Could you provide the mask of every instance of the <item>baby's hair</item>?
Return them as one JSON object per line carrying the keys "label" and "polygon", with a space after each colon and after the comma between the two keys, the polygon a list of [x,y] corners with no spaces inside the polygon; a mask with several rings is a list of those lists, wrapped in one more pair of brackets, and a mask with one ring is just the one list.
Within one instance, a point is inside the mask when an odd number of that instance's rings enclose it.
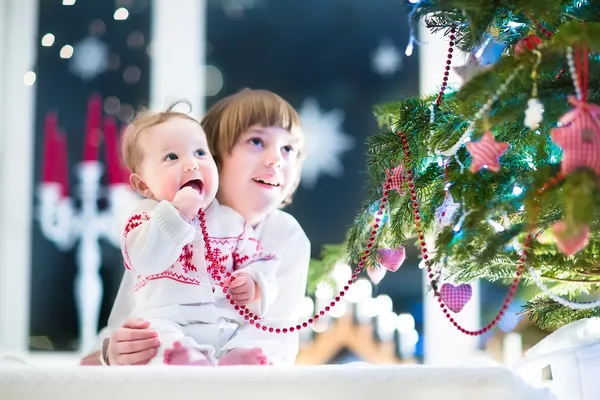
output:
{"label": "baby's hair", "polygon": [[[151,111],[144,107],[138,111],[135,117],[126,129],[122,136],[121,143],[121,155],[122,161],[125,165],[132,173],[136,173],[142,158],[142,154],[138,145],[138,141],[141,134],[147,129],[161,124],[175,118],[182,118],[190,120],[200,124],[197,120],[189,115],[192,110],[192,106],[190,102],[186,100],[179,100],[172,103],[162,111]],[[189,109],[188,113],[174,110],[180,104],[187,105]]]}

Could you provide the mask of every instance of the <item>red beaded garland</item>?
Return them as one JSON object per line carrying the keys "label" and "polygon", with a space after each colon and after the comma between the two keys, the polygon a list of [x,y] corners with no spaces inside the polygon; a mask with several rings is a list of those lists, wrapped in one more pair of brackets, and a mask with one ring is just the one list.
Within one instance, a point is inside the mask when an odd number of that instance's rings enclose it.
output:
{"label": "red beaded garland", "polygon": [[[439,306],[446,317],[460,332],[472,336],[478,336],[492,329],[500,320],[514,297],[525,266],[524,263],[526,260],[526,252],[529,248],[531,240],[531,235],[528,235],[525,241],[522,255],[518,264],[516,275],[506,296],[500,310],[490,323],[478,330],[469,330],[462,327],[450,314],[447,307],[442,300],[441,297],[437,297]],[[415,225],[417,229],[417,234],[421,241],[420,243],[424,260],[428,259],[427,249],[423,240],[424,234],[420,226],[420,212],[415,195],[411,199],[415,217]],[[412,173],[408,173],[408,182],[412,196],[415,187]],[[428,277],[433,281],[434,275],[431,267],[427,264],[427,269]],[[403,132],[398,132],[404,144],[408,140]],[[409,159],[410,153],[408,149],[405,149],[405,162]]]}
{"label": "red beaded garland", "polygon": [[[452,55],[455,42],[455,38],[456,28],[451,28],[450,33],[449,39],[450,39],[445,70],[443,79],[441,87],[437,97],[435,101],[435,105],[436,107],[440,105],[445,93],[448,83],[449,76],[451,67],[450,66],[452,61],[453,55]],[[405,145],[405,151],[407,148]]]}
{"label": "red beaded garland", "polygon": [[[237,305],[229,292],[225,295],[235,310],[239,310],[240,315],[244,315],[244,319],[248,321],[258,329],[278,334],[281,333],[293,332],[307,327],[316,321],[338,303],[356,280],[359,274],[364,266],[364,262],[370,252],[372,245],[363,251],[363,254],[354,271],[351,278],[344,287],[334,298],[328,305],[308,319],[296,325],[285,328],[278,328],[266,326],[256,322],[261,319],[249,310],[246,306]],[[225,268],[221,266],[218,258],[214,256],[212,249],[208,240],[208,233],[206,229],[205,214],[201,209],[199,215],[200,225],[205,243],[206,255],[209,261],[209,267],[207,268],[213,278],[217,281],[225,293],[227,292],[226,279],[221,279],[221,275],[225,274],[227,278],[231,277],[231,272],[225,272]],[[384,187],[384,192],[378,212],[369,237],[369,244],[375,241],[375,237],[378,231],[383,213],[388,194],[391,188],[391,176],[386,179]],[[412,176],[412,171],[409,171],[409,176]]]}

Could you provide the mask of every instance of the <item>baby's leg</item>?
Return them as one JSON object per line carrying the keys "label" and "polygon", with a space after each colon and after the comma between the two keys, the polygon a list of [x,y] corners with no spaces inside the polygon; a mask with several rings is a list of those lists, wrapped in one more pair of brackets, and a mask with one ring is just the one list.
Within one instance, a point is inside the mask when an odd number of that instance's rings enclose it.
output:
{"label": "baby's leg", "polygon": [[[283,344],[287,343],[285,335],[277,335],[257,329],[253,326],[249,324],[243,324],[236,329],[232,336],[229,336],[221,348],[221,354],[225,354],[220,359],[219,365],[272,365],[274,360],[285,350]],[[269,320],[269,325],[278,326],[277,321],[271,322]]]}
{"label": "baby's leg", "polygon": [[173,343],[173,347],[165,349],[163,357],[164,364],[173,365],[184,365],[207,366],[212,366],[212,364],[204,354],[198,349],[194,347],[184,347],[181,342],[177,341]]}
{"label": "baby's leg", "polygon": [[262,349],[258,348],[234,348],[221,357],[218,364],[220,366],[243,365],[268,365],[268,359],[263,353]]}
{"label": "baby's leg", "polygon": [[172,321],[160,319],[149,319],[151,324],[150,328],[158,332],[161,345],[158,350],[157,356],[149,364],[187,365],[204,366],[210,366],[212,363],[203,351],[203,347],[197,344],[195,340],[186,335],[182,326]]}

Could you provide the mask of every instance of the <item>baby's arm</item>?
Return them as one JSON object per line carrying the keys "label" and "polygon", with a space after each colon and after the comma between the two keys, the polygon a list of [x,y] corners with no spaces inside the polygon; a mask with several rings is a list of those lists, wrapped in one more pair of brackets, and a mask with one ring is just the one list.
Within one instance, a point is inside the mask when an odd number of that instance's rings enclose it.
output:
{"label": "baby's arm", "polygon": [[184,246],[193,240],[195,233],[195,228],[184,220],[172,203],[166,201],[156,202],[154,207],[148,207],[149,200],[141,203],[147,207],[142,208],[129,219],[124,232],[122,242],[122,252],[126,268],[133,270],[143,275],[151,275],[165,271],[176,262],[181,253]]}

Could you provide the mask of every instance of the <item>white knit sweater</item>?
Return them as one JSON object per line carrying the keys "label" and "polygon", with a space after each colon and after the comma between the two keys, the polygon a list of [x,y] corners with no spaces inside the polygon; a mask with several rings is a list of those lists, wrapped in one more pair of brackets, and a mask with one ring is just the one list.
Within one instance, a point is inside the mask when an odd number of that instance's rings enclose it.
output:
{"label": "white knit sweater", "polygon": [[[255,227],[255,231],[264,248],[268,251],[276,254],[279,261],[276,271],[276,279],[279,290],[274,302],[265,314],[263,322],[272,325],[295,325],[299,319],[300,304],[305,294],[308,268],[310,257],[310,242],[298,222],[289,214],[281,210],[275,210]],[[126,269],[106,326],[102,329],[94,346],[88,350],[91,352],[100,350],[104,341],[132,315],[135,307],[134,290],[137,272]],[[292,365],[299,351],[299,340],[298,331],[284,335],[268,336],[273,346],[264,350],[266,355],[277,365]],[[243,325],[240,330],[250,331],[260,333],[254,326]]]}
{"label": "white knit sweater", "polygon": [[[128,221],[123,235],[122,248],[125,266],[136,273],[135,292],[136,310],[156,309],[180,304],[216,303],[227,304],[233,311],[233,307],[223,300],[225,296],[221,287],[211,277],[207,270],[208,260],[205,256],[205,244],[197,217],[188,224],[170,202],[146,199],[141,202]],[[261,298],[249,306],[254,313],[262,316],[277,294],[275,275],[277,261],[274,254],[265,252],[260,243],[254,236],[253,230],[240,215],[228,207],[221,205],[215,200],[208,208],[205,214],[207,229],[212,250],[219,260],[234,276],[242,272],[251,276],[257,283],[261,292]]]}

